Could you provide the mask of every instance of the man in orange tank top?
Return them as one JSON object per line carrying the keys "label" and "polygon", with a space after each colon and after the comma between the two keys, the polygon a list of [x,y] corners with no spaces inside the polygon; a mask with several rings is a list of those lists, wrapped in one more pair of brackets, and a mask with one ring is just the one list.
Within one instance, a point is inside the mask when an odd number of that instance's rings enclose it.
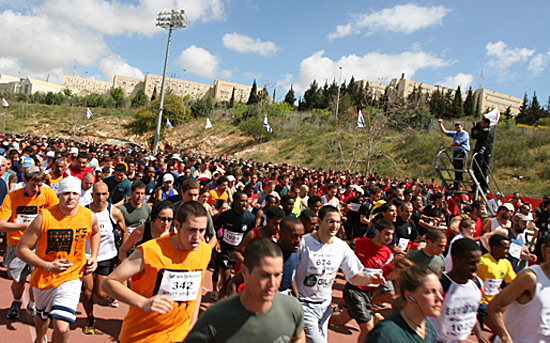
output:
{"label": "man in orange tank top", "polygon": [[[175,223],[179,230],[175,233],[145,242],[136,248],[135,252],[108,276],[102,284],[103,291],[110,296],[130,305],[129,310],[123,321],[119,339],[120,343],[133,342],[153,343],[182,342],[198,316],[202,294],[202,285],[206,268],[210,260],[212,249],[204,240],[207,223],[207,211],[198,201],[190,201],[180,205],[177,210]],[[131,289],[127,288],[123,283],[132,277]]]}
{"label": "man in orange tank top", "polygon": [[[91,273],[98,267],[96,262],[100,239],[100,232],[96,216],[88,209],[78,205],[80,195],[81,181],[74,177],[65,177],[59,184],[58,192],[59,204],[43,209],[39,215],[33,220],[21,238],[16,249],[16,256],[35,268],[32,273],[30,283],[33,288],[37,313],[34,319],[35,328],[37,337],[36,342],[46,342],[46,334],[51,318],[53,318],[53,330],[52,342],[68,342],[70,330],[70,323],[74,323],[76,316],[76,309],[80,298],[81,280],[84,273]],[[90,239],[91,257],[86,260],[85,243]],[[36,245],[35,252],[31,249]]]}

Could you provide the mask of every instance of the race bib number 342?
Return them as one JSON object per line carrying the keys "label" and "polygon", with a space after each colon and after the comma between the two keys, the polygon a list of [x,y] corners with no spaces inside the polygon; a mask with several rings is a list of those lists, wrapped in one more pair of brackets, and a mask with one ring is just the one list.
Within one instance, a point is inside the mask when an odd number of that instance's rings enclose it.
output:
{"label": "race bib number 342", "polygon": [[202,275],[202,271],[184,271],[164,270],[164,271],[160,285],[156,294],[163,295],[168,295],[173,301],[182,302],[195,301],[201,286]]}

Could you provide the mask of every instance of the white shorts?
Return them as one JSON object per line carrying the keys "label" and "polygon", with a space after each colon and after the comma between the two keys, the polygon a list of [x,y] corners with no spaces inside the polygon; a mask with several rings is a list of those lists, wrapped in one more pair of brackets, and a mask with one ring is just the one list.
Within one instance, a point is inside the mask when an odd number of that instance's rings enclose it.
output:
{"label": "white shorts", "polygon": [[70,280],[54,288],[41,290],[33,286],[33,291],[37,313],[41,319],[45,321],[49,318],[53,318],[71,323],[74,323],[76,319],[76,309],[80,299],[82,280]]}

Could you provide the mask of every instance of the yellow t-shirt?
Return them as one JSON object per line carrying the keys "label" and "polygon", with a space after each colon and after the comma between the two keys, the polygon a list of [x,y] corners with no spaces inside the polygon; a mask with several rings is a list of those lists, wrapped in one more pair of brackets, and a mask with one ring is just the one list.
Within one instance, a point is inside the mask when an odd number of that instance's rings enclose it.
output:
{"label": "yellow t-shirt", "polygon": [[211,190],[209,193],[209,198],[207,201],[207,202],[211,207],[215,202],[216,200],[221,199],[228,201],[229,197],[227,190],[222,193],[218,190],[220,189],[214,189],[216,190]]}
{"label": "yellow t-shirt", "polygon": [[67,281],[80,279],[83,275],[87,260],[85,252],[85,246],[86,240],[90,237],[92,230],[92,218],[91,211],[87,208],[79,206],[75,215],[71,216],[65,216],[61,214],[58,204],[42,210],[42,225],[40,237],[37,243],[35,252],[38,257],[48,262],[63,259],[67,260],[73,265],[67,270],[58,274],[52,273],[42,269],[36,268],[33,270],[30,281],[30,285],[39,289],[47,289],[54,288]]}
{"label": "yellow t-shirt", "polygon": [[163,315],[155,312],[147,313],[135,307],[131,306],[124,319],[118,341],[122,343],[131,342],[157,342],[161,343],[174,342],[181,342],[187,335],[193,315],[195,302],[199,292],[201,292],[205,271],[210,260],[212,249],[203,241],[195,251],[181,251],[174,247],[170,240],[172,234],[148,241],[140,245],[137,249],[142,249],[145,270],[132,278],[131,290],[147,298],[160,294],[167,294],[174,300],[172,311]]}
{"label": "yellow t-shirt", "polygon": [[498,261],[497,262],[489,252],[481,257],[480,266],[477,275],[484,283],[483,292],[481,303],[489,303],[500,291],[500,290],[503,279],[509,284],[516,278],[516,274],[509,260],[505,258]]}
{"label": "yellow t-shirt", "polygon": [[[16,190],[7,194],[0,209],[0,219],[13,223],[30,222],[39,214],[41,209],[52,206],[57,204],[59,200],[55,191],[47,187],[42,187],[40,193],[31,197],[25,196],[25,192],[24,188]],[[7,241],[7,245],[12,246],[16,246],[25,230],[19,230],[6,233]]]}

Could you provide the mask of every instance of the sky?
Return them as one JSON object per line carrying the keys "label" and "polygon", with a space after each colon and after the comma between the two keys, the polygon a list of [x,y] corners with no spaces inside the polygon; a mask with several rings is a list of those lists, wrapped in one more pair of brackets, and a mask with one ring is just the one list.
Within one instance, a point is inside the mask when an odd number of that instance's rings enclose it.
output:
{"label": "sky", "polygon": [[173,31],[167,75],[174,77],[210,84],[216,79],[251,85],[255,78],[259,87],[266,86],[271,95],[276,89],[276,100],[281,101],[291,86],[300,96],[314,79],[321,84],[335,80],[364,79],[387,84],[404,73],[406,78],[425,83],[455,88],[459,85],[464,93],[468,88],[485,88],[522,98],[526,92],[530,99],[535,91],[540,103],[547,104],[550,94],[550,40],[547,35],[550,28],[550,4],[548,0],[503,1],[489,0],[440,1],[343,0],[337,1],[313,0],[112,0],[0,0],[0,74],[41,79],[61,84],[62,74],[74,74],[99,80],[112,81],[114,74],[141,78],[147,73],[162,75],[168,35],[168,31],[154,26],[157,12],[173,9],[184,9],[187,19],[185,28]]}

